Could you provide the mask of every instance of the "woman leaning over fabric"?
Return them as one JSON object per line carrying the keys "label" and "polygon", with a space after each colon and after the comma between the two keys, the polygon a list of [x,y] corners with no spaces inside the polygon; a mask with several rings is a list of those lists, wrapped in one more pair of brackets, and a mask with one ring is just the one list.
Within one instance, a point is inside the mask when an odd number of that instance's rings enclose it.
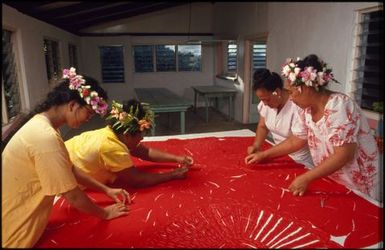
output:
{"label": "woman leaning over fabric", "polygon": [[[63,70],[63,78],[53,90],[49,92],[45,100],[19,122],[14,127],[2,144],[2,247],[21,248],[33,247],[43,233],[46,227],[55,196],[62,195],[71,205],[80,210],[103,219],[110,219],[129,213],[125,204],[126,199],[130,202],[128,194],[124,189],[112,189],[90,178],[72,165],[64,143],[58,129],[65,124],[72,128],[76,128],[88,121],[95,112],[102,115],[106,112],[108,106],[106,102],[107,94],[94,79],[77,75],[75,69]],[[102,191],[115,200],[116,204],[102,208],[93,203],[84,192],[79,189],[78,183]],[[119,199],[120,194],[123,198],[123,203]]]}
{"label": "woman leaning over fabric", "polygon": [[[275,144],[279,144],[292,134],[292,131],[298,122],[294,117],[295,113],[297,112],[298,106],[293,103],[289,98],[289,92],[283,88],[283,82],[280,76],[274,72],[270,72],[268,69],[262,68],[255,71],[253,77],[253,89],[260,102],[258,105],[258,110],[260,117],[256,131],[256,136],[254,142],[247,150],[248,155],[245,159],[246,164],[253,159],[253,155],[260,150],[260,147],[267,137],[267,136],[270,131]],[[289,154],[291,158],[307,167],[313,167],[312,157],[311,157],[308,146],[306,145],[296,152]]]}
{"label": "woman leaning over fabric", "polygon": [[[70,157],[74,164],[86,173],[102,183],[126,186],[141,187],[146,187],[172,180],[186,178],[189,168],[193,163],[193,158],[186,155],[177,155],[154,148],[145,146],[141,142],[146,131],[150,130],[154,123],[154,113],[147,104],[143,104],[133,98],[123,104],[113,101],[110,115],[106,118],[108,125],[103,128],[85,132],[66,141],[65,144],[68,150]],[[136,167],[133,162],[132,156],[145,160],[155,162],[175,162],[182,166],[163,173],[152,173]]]}
{"label": "woman leaning over fabric", "polygon": [[379,155],[375,140],[370,131],[367,120],[359,106],[349,97],[345,94],[331,91],[325,88],[328,82],[335,80],[330,68],[315,55],[310,55],[302,60],[296,60],[288,59],[282,70],[282,74],[287,80],[287,87],[290,93],[291,100],[300,107],[297,117],[300,126],[293,131],[293,135],[280,144],[258,154],[253,158],[252,162],[257,162],[263,159],[285,155],[301,148],[307,141],[315,167],[311,170],[299,176],[290,184],[289,189],[294,195],[303,195],[309,183],[316,179],[327,176],[350,189],[360,192],[382,202],[381,187],[379,181]]}

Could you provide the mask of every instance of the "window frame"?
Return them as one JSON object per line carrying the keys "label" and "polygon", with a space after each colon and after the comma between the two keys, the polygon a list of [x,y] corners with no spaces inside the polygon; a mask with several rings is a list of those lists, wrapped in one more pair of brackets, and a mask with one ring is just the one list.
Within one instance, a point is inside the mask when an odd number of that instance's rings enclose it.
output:
{"label": "window frame", "polygon": [[[126,79],[125,72],[125,47],[123,44],[119,44],[117,45],[102,45],[98,46],[99,51],[100,69],[101,82],[104,84],[114,84],[125,83]],[[122,59],[121,63],[123,68],[122,78],[121,81],[105,81],[105,80],[103,76],[103,61],[102,48],[106,48],[118,47],[122,49]]]}
{"label": "window frame", "polygon": [[[132,69],[133,73],[143,74],[144,73],[152,73],[156,72],[156,67],[155,49],[155,45],[153,44],[135,44],[131,46],[132,52],[132,65],[133,65]],[[135,58],[135,46],[148,46],[152,47],[152,71],[136,71]]]}
{"label": "window frame", "polygon": [[[78,52],[78,46],[72,43],[68,43],[68,48],[69,62],[69,66],[77,69],[77,71],[79,71],[79,67]],[[72,50],[73,48],[75,50]],[[72,46],[72,49],[71,48]]]}
{"label": "window frame", "polygon": [[[237,74],[238,70],[238,45],[237,41],[228,41],[226,44],[225,61],[226,65],[225,63],[226,73],[229,74]],[[236,49],[235,64],[235,68],[234,70],[230,70],[229,67],[229,46],[232,45],[236,45]]]}
{"label": "window frame", "polygon": [[[169,43],[165,44],[159,44],[153,45],[153,58],[155,62],[155,63],[153,66],[154,72],[179,72],[178,63],[178,45],[176,44]],[[174,54],[174,58],[173,58],[175,62],[175,70],[171,70],[163,71],[158,70],[158,65],[157,61],[158,57],[157,54],[157,50],[158,46],[174,46],[175,48]],[[140,72],[143,73],[149,73],[147,72]]]}
{"label": "window frame", "polygon": [[[22,113],[28,104],[28,100],[26,97],[24,87],[25,87],[22,81],[21,73],[20,69],[21,67],[19,59],[18,42],[17,44],[18,37],[17,30],[14,29],[7,26],[3,26],[2,29],[7,31],[11,33],[10,37],[10,41],[13,59],[14,72],[14,76],[17,82],[17,87],[19,98],[19,105],[18,114]],[[1,89],[2,95],[1,93],[2,103],[2,128],[9,126],[17,115],[10,117],[9,116],[7,108],[7,105],[4,93],[5,93],[4,88],[4,79],[2,74],[2,85]]]}
{"label": "window frame", "polygon": [[[43,37],[43,48],[45,60],[46,70],[47,74],[47,78],[49,86],[51,86],[60,78],[61,74],[60,69],[61,71],[62,65],[61,45],[60,47],[61,43],[58,39],[56,39],[48,37]],[[49,72],[48,68],[49,66],[47,60],[47,56],[45,51],[44,50],[45,41],[53,42],[57,43],[57,49],[56,62],[53,58],[52,55],[47,55],[52,57],[51,58],[53,66],[51,67],[55,67],[55,65],[53,64],[57,63],[56,67],[57,69],[57,74],[56,76],[54,75],[55,71],[53,71],[50,75]],[[47,50],[48,51],[47,53],[49,53],[49,51]]]}
{"label": "window frame", "polygon": [[[203,59],[202,61],[203,55],[203,47],[200,43],[200,45],[182,44],[177,44],[176,55],[178,56],[176,57],[177,63],[177,72],[185,72],[183,73],[190,72],[202,72],[203,68]],[[198,70],[180,70],[179,63],[179,46],[200,46],[200,69]]]}
{"label": "window frame", "polygon": [[[263,38],[261,38],[257,40],[251,42],[251,55],[252,53],[251,60],[251,71],[253,75],[255,71],[255,70],[259,68],[267,68],[267,37]],[[253,62],[254,56],[253,58],[254,50],[254,45],[257,45],[255,44],[261,45],[265,45],[265,62],[264,66],[262,66],[254,67],[254,60]],[[252,96],[252,101],[251,99],[252,104],[257,104],[259,103],[259,99],[254,93]],[[253,87],[253,79],[251,79],[251,83]],[[252,87],[251,88],[252,90]]]}
{"label": "window frame", "polygon": [[[201,44],[200,50],[201,54],[200,55],[201,58],[200,63],[200,70],[193,70],[187,71],[183,70],[179,70],[179,46],[192,46],[189,44],[172,43],[152,44],[143,44],[137,43],[139,44],[134,44],[130,47],[132,47],[132,58],[134,67],[133,68],[133,73],[140,73],[138,74],[147,73],[166,73],[175,72],[173,73],[182,72],[186,73],[191,72],[202,72],[203,70],[203,47]],[[156,50],[157,46],[165,46],[163,45],[175,46],[175,67],[176,67],[175,71],[158,71],[157,68],[157,61]],[[153,70],[151,71],[136,71],[135,62],[135,46],[151,46],[152,48],[152,64]]]}
{"label": "window frame", "polygon": [[[357,70],[359,67],[359,61],[364,59],[357,59],[362,57],[360,53],[361,40],[360,37],[364,31],[363,31],[361,23],[364,21],[364,15],[367,14],[383,10],[382,4],[377,6],[369,7],[370,8],[361,9],[356,11],[354,41],[353,46],[352,61],[351,70],[350,83],[347,87],[347,91],[352,99],[354,99],[363,111],[366,116],[371,119],[379,120],[382,114],[376,112],[371,109],[364,107],[362,107],[361,102],[362,95],[363,83],[358,83],[357,80],[361,74]],[[365,78],[364,76],[361,78]]]}

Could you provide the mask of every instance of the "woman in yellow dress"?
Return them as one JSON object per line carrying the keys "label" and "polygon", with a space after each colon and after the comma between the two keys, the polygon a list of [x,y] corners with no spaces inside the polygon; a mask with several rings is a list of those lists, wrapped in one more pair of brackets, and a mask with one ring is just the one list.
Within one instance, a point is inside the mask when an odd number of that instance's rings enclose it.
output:
{"label": "woman in yellow dress", "polygon": [[[65,143],[70,155],[71,160],[75,166],[102,183],[109,184],[117,183],[137,187],[144,187],[153,185],[175,179],[181,179],[185,178],[189,169],[188,167],[193,164],[193,160],[190,156],[184,155],[177,155],[165,152],[154,148],[150,148],[140,143],[143,138],[143,134],[153,126],[153,113],[147,104],[146,106],[133,98],[123,105],[113,101],[111,113],[107,118],[109,125],[103,128],[85,132],[66,141]],[[182,166],[169,172],[161,173],[153,173],[136,168],[132,160],[132,155],[144,160],[156,162],[175,162]]]}
{"label": "woman in yellow dress", "polygon": [[[49,92],[45,101],[16,125],[2,143],[2,247],[11,248],[26,248],[33,247],[45,230],[53,204],[56,195],[62,195],[73,207],[97,217],[105,219],[111,219],[128,213],[124,200],[130,201],[127,191],[120,189],[112,189],[89,177],[77,169],[73,167],[61,136],[58,129],[63,125],[67,125],[73,129],[88,121],[94,113],[104,114],[107,110],[106,93],[94,79],[77,75],[75,69],[63,70],[63,78],[53,90]],[[117,203],[103,208],[93,203],[83,191],[79,188],[78,183],[104,192]],[[119,201],[118,195],[123,195],[123,202]]]}

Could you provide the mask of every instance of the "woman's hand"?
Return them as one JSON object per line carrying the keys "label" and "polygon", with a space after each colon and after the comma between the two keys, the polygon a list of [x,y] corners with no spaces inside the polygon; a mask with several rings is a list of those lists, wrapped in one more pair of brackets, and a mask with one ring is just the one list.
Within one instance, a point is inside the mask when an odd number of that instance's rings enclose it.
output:
{"label": "woman's hand", "polygon": [[259,151],[258,152],[251,154],[249,154],[249,155],[245,157],[245,164],[257,163],[265,159],[265,156],[263,152]]}
{"label": "woman's hand", "polygon": [[123,203],[116,203],[114,204],[103,208],[105,212],[105,217],[103,218],[107,220],[111,219],[128,214],[128,207]]}
{"label": "woman's hand", "polygon": [[177,162],[183,166],[190,166],[194,164],[194,161],[192,157],[188,156],[184,155],[186,156],[182,156],[178,157],[178,158]]}
{"label": "woman's hand", "polygon": [[[131,199],[129,194],[125,189],[119,188],[108,188],[106,192],[107,195],[113,199],[116,203],[120,203],[125,204],[127,200],[127,204],[131,204]],[[119,198],[120,195],[122,198],[122,202]]]}
{"label": "woman's hand", "polygon": [[172,175],[173,179],[183,179],[187,177],[187,173],[189,170],[189,168],[185,166],[179,168],[176,168],[174,171],[173,169]]}
{"label": "woman's hand", "polygon": [[259,150],[253,145],[249,146],[248,145],[247,152],[248,156],[249,155],[253,153],[255,153]]}
{"label": "woman's hand", "polygon": [[298,196],[302,196],[305,192],[310,182],[310,181],[304,173],[293,180],[288,189],[295,196],[300,195]]}

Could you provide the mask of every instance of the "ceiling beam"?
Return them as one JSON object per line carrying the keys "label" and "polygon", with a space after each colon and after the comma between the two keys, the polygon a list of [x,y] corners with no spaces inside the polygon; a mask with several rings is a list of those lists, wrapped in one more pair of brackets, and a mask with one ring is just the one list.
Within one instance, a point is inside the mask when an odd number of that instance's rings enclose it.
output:
{"label": "ceiling beam", "polygon": [[54,17],[57,19],[66,19],[73,18],[84,19],[96,17],[101,16],[109,15],[116,12],[128,9],[134,9],[139,7],[148,5],[149,3],[147,2],[143,3],[140,3],[118,2],[120,3],[105,4],[100,6],[96,8],[83,8],[82,10],[74,12],[67,12],[66,14]]}
{"label": "ceiling beam", "polygon": [[33,12],[40,7],[45,5],[48,4],[53,3],[50,1],[16,1],[4,0],[1,2],[20,11],[21,12],[26,13]]}
{"label": "ceiling beam", "polygon": [[111,7],[116,6],[124,4],[127,4],[127,2],[80,2],[82,3],[73,6],[69,6],[56,9],[44,14],[45,15],[50,18],[59,18],[74,15],[85,13],[91,13],[98,10],[103,9],[108,9],[110,5]]}
{"label": "ceiling beam", "polygon": [[50,3],[41,5],[35,8],[37,10],[35,11],[43,12],[43,11],[47,12],[53,10],[71,6],[71,8],[74,8],[74,5],[78,5],[82,3],[83,2],[59,2],[55,1]]}
{"label": "ceiling beam", "polygon": [[78,30],[84,29],[88,27],[93,26],[104,23],[122,19],[140,15],[161,10],[164,9],[177,6],[186,3],[178,3],[172,2],[174,3],[157,3],[150,5],[148,3],[144,4],[139,7],[131,8],[120,8],[120,11],[117,10],[109,12],[104,12],[104,14],[100,14],[98,15],[94,14],[80,17],[78,16],[73,18],[77,21],[73,21],[66,19],[54,20],[60,25],[64,25],[68,24],[69,27],[70,23],[74,29],[75,28]]}
{"label": "ceiling beam", "polygon": [[46,1],[41,1],[37,2],[31,1],[15,1],[5,0],[2,2],[12,7],[25,14],[60,28],[69,32],[79,35],[81,30],[86,28],[104,23],[149,13],[181,5],[188,4],[188,2],[164,1],[162,2],[150,1],[136,2],[138,1],[114,2],[96,2],[74,2],[76,1],[68,2],[62,1],[58,2]]}

